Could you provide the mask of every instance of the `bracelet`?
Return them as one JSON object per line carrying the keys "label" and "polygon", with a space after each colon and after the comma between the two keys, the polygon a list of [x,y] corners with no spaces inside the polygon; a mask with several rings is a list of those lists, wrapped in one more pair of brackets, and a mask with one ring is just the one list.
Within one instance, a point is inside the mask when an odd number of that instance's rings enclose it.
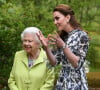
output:
{"label": "bracelet", "polygon": [[62,46],[62,49],[65,49],[67,45],[66,44]]}

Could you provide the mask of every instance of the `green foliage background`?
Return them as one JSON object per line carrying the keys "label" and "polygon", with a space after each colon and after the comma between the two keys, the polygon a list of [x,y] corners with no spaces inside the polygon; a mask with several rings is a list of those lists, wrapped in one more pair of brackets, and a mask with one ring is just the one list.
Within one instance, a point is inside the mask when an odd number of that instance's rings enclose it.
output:
{"label": "green foliage background", "polygon": [[7,85],[7,80],[9,76],[13,62],[14,55],[16,51],[22,49],[20,37],[21,32],[25,29],[24,28],[32,26],[36,26],[36,27],[40,28],[44,35],[46,36],[50,33],[51,33],[56,29],[53,23],[52,12],[53,9],[56,5],[61,4],[67,4],[71,6],[74,10],[77,18],[82,25],[85,30],[89,32],[90,39],[90,47],[88,53],[87,58],[90,62],[91,71],[96,71],[100,70],[99,68],[100,60],[100,30],[99,32],[100,28],[100,0],[60,0],[0,0],[0,84],[5,85],[3,86]]}

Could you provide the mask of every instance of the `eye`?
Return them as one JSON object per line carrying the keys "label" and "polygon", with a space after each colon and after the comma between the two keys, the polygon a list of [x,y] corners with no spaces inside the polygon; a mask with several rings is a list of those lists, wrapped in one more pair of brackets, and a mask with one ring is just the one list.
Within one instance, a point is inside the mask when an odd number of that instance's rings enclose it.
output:
{"label": "eye", "polygon": [[56,20],[60,19],[58,18],[60,17],[55,17]]}
{"label": "eye", "polygon": [[28,40],[29,43],[30,41],[30,43],[34,41],[32,40]]}

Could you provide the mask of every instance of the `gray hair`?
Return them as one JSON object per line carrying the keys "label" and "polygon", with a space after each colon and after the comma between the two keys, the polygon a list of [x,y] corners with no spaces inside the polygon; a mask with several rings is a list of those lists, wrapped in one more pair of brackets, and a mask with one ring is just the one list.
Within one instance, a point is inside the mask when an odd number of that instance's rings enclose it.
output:
{"label": "gray hair", "polygon": [[36,34],[38,34],[40,30],[41,29],[39,29],[36,27],[28,27],[26,28],[25,28],[23,32],[21,34],[21,40],[23,40],[24,36],[24,35],[28,33],[33,35],[33,36],[40,45],[41,43],[39,39]]}

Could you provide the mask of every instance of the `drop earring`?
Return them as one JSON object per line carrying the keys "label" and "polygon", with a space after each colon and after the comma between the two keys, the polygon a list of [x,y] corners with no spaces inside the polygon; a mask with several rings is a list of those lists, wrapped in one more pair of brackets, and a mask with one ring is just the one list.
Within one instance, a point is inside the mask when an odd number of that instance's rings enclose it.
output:
{"label": "drop earring", "polygon": [[69,23],[69,20],[66,20],[67,23]]}

